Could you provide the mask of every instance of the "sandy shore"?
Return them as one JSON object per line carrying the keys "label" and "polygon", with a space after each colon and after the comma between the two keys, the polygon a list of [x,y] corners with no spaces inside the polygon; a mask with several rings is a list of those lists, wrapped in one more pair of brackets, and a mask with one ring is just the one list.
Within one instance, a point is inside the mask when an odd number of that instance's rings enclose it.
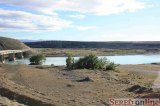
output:
{"label": "sandy shore", "polygon": [[[15,100],[20,104],[24,104],[30,106],[70,106],[107,106],[109,98],[134,98],[149,95],[149,93],[140,93],[129,92],[125,90],[135,85],[139,85],[148,88],[152,88],[159,77],[158,73],[160,72],[160,65],[123,65],[119,66],[115,72],[110,71],[96,70],[89,70],[85,69],[79,70],[74,70],[68,71],[63,67],[39,66],[15,65],[9,65],[1,64],[0,67],[0,104],[5,104],[3,100],[1,98],[9,98],[5,101],[11,101]],[[155,95],[159,95],[160,93],[155,93]],[[89,78],[89,81],[84,79]],[[10,97],[10,94],[15,95]]]}

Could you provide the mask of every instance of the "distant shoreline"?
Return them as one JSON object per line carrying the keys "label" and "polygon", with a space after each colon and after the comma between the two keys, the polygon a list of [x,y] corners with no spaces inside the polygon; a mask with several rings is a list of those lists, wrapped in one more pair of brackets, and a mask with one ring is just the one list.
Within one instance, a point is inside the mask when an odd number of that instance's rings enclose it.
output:
{"label": "distant shoreline", "polygon": [[79,57],[88,55],[89,54],[94,54],[98,56],[117,56],[132,55],[153,55],[160,54],[160,50],[156,49],[152,49],[148,50],[147,48],[147,50],[143,49],[83,49],[85,48],[81,49],[68,49],[64,48],[66,49],[58,48],[60,49],[54,48],[33,48],[33,50],[34,50],[38,53],[45,55],[47,57],[67,57],[68,55],[69,54],[70,54],[75,57]]}

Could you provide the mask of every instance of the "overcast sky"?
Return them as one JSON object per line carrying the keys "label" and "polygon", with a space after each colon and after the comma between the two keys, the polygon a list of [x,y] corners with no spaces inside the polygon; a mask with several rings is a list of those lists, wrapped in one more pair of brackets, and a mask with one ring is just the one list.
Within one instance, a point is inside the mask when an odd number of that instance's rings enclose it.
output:
{"label": "overcast sky", "polygon": [[40,39],[47,40],[60,40],[93,41],[156,41],[160,40],[160,0],[0,0],[0,36],[10,37],[18,39],[32,39],[36,40]]}

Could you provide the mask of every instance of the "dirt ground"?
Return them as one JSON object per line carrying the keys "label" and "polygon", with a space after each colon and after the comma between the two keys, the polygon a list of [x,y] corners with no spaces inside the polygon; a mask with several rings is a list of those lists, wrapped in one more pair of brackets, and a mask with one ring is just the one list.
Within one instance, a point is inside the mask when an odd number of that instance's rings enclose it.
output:
{"label": "dirt ground", "polygon": [[159,82],[156,81],[159,79],[160,65],[122,65],[117,68],[116,71],[90,70],[85,69],[77,70],[66,70],[64,66],[58,67],[54,66],[38,66],[16,65],[11,65],[1,64],[0,67],[0,105],[17,106],[24,104],[30,106],[108,106],[108,98],[134,98],[149,95],[149,93],[144,93],[138,94],[133,92],[129,92],[126,90],[134,85],[138,85],[149,88],[155,87],[154,88],[156,96],[160,94],[159,90],[157,92]]}

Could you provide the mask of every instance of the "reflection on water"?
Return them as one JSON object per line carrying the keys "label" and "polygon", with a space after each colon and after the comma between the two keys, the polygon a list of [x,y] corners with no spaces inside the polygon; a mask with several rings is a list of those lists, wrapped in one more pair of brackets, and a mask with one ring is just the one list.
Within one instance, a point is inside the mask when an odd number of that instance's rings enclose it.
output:
{"label": "reflection on water", "polygon": [[7,61],[6,59],[6,63],[9,64],[30,64],[29,59],[28,58],[25,58],[21,59],[17,59],[14,61]]}
{"label": "reflection on water", "polygon": [[[109,60],[114,62],[118,64],[142,64],[149,63],[160,62],[160,55],[124,55],[122,56],[99,56],[99,58],[101,58],[105,57],[109,59]],[[46,59],[46,63],[45,61],[44,65],[52,65],[50,64],[59,65],[65,65],[66,63],[66,57],[47,57]],[[14,62],[6,62],[9,64],[28,64],[30,63],[28,58],[26,58],[21,60],[17,60]],[[80,57],[75,57],[75,60],[79,58]]]}

